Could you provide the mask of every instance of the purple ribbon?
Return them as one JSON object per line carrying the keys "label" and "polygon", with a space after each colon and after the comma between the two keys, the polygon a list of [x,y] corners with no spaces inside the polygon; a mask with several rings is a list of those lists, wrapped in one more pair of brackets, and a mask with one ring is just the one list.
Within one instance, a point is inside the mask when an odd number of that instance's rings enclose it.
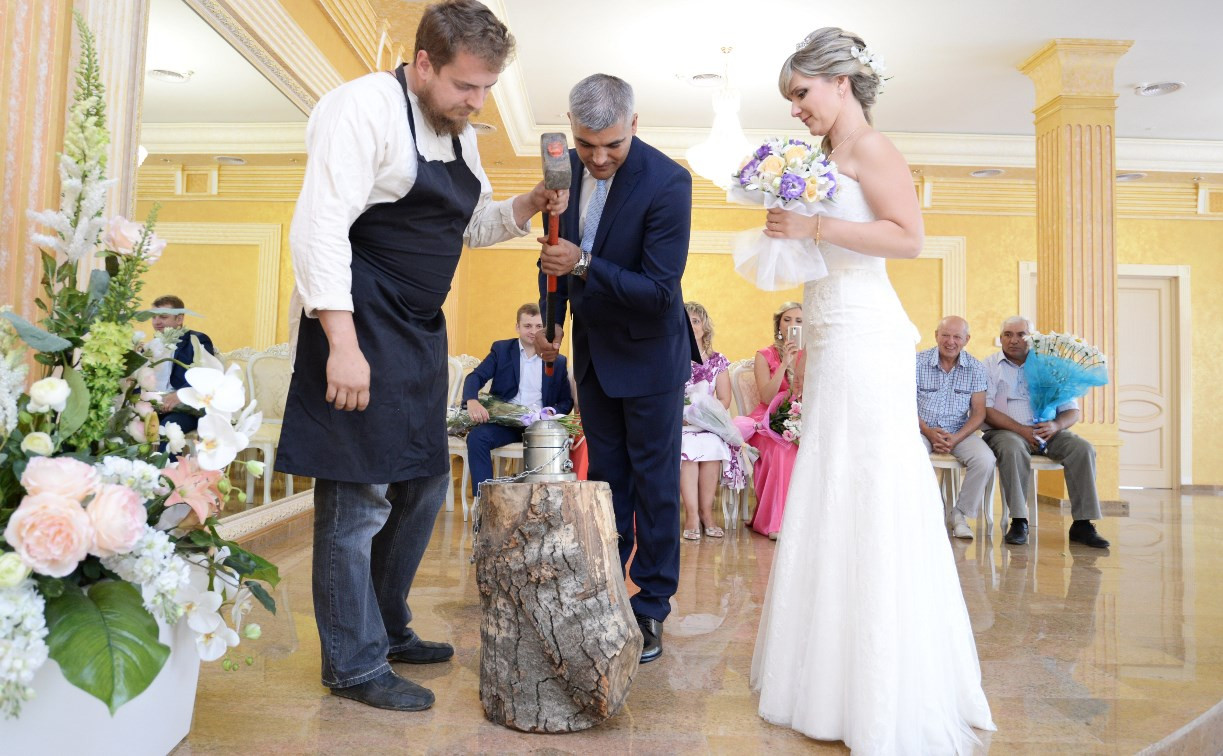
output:
{"label": "purple ribbon", "polygon": [[529,412],[521,416],[520,419],[524,426],[529,426],[538,421],[554,419],[560,415],[551,407],[543,407],[541,409]]}

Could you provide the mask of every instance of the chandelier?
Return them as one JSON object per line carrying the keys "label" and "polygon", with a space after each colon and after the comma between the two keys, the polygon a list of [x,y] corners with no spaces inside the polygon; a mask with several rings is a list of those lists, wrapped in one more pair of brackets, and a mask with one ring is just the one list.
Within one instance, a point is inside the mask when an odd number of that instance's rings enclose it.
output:
{"label": "chandelier", "polygon": [[750,149],[750,145],[744,134],[739,118],[740,100],[739,92],[729,85],[729,54],[733,48],[723,46],[722,52],[726,56],[721,88],[714,93],[712,99],[714,117],[708,138],[687,149],[685,157],[693,171],[723,189],[731,185],[733,172],[737,170]]}

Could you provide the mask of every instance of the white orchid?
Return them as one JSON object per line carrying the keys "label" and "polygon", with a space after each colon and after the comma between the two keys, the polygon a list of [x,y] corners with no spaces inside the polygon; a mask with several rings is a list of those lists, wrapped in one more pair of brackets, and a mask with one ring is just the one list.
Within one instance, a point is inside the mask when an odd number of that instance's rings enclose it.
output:
{"label": "white orchid", "polygon": [[253,400],[242,411],[238,418],[234,423],[235,430],[249,439],[257,432],[262,423],[262,413],[255,411],[257,405],[257,401]]}
{"label": "white orchid", "polygon": [[241,643],[238,634],[222,622],[215,630],[201,634],[196,640],[196,644],[201,660],[207,662],[214,661],[224,656],[228,649]]}
{"label": "white orchid", "polygon": [[223,598],[219,593],[212,591],[202,591],[192,586],[188,586],[180,592],[178,597],[189,625],[193,631],[201,634],[214,632],[223,623],[223,619],[219,613]]}
{"label": "white orchid", "polygon": [[178,390],[178,397],[181,402],[197,409],[224,414],[227,420],[232,413],[242,409],[245,398],[245,391],[240,375],[240,368],[235,364],[226,371],[210,367],[195,367],[187,370],[185,376],[189,386]]}
{"label": "white orchid", "polygon": [[200,419],[197,431],[199,440],[196,445],[196,454],[200,468],[206,470],[224,470],[236,457],[238,452],[246,448],[249,440],[247,436],[234,430],[228,418],[219,414],[209,413]]}

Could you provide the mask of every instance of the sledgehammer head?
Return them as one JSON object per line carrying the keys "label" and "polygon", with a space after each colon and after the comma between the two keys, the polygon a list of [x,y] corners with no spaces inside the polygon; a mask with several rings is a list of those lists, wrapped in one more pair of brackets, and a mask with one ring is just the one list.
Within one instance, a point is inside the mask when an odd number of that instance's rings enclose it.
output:
{"label": "sledgehammer head", "polygon": [[541,136],[541,153],[544,176],[544,188],[552,190],[568,190],[571,184],[572,172],[568,152],[566,136],[561,133],[546,133]]}

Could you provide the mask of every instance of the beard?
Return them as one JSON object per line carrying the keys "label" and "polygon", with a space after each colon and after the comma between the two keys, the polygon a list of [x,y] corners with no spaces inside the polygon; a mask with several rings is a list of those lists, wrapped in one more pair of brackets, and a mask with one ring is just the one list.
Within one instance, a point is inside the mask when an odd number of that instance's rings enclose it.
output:
{"label": "beard", "polygon": [[444,136],[460,136],[469,124],[467,116],[456,116],[446,112],[439,107],[433,98],[432,85],[421,87],[418,97],[418,101],[421,111],[429,125],[437,134]]}

